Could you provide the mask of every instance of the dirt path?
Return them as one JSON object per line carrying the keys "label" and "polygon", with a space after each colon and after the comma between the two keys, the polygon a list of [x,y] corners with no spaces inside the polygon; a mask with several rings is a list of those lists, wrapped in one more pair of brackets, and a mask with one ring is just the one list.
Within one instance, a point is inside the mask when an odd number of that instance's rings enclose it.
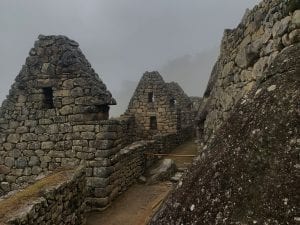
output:
{"label": "dirt path", "polygon": [[[173,185],[169,182],[163,182],[158,184],[152,185],[136,184],[129,188],[125,193],[120,196],[114,201],[110,207],[103,212],[94,212],[87,215],[87,225],[146,225],[149,219],[155,212],[161,203],[172,189]],[[179,146],[171,152],[173,154],[196,154],[196,146],[192,140]],[[192,159],[191,157],[186,157],[182,158],[176,157],[165,157],[168,158],[172,158],[175,162],[179,168],[186,167],[191,163]]]}

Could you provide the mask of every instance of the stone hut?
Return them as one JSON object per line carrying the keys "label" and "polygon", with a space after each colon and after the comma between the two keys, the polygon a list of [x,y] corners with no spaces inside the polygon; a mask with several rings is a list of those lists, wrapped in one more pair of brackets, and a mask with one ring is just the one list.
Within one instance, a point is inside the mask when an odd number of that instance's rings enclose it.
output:
{"label": "stone hut", "polygon": [[0,110],[0,195],[34,179],[39,173],[50,171],[62,166],[70,166],[79,165],[83,159],[89,158],[94,147],[87,140],[93,140],[95,135],[93,126],[83,125],[102,120],[107,120],[109,116],[109,106],[116,103],[111,94],[95,72],[79,48],[78,43],[63,36],[46,36],[40,35],[30,52],[25,64],[22,68]]}
{"label": "stone hut", "polygon": [[[0,197],[8,192],[36,183],[38,178],[57,171],[83,169],[82,180],[75,178],[74,183],[79,182],[82,187],[79,192],[84,192],[86,197],[84,201],[87,205],[87,209],[102,209],[108,206],[112,200],[122,193],[142,175],[147,167],[154,163],[157,158],[147,157],[145,153],[164,153],[191,137],[192,132],[177,132],[180,125],[177,106],[164,81],[158,73],[146,73],[139,85],[135,99],[131,101],[132,111],[131,115],[109,120],[109,107],[116,103],[79,48],[78,43],[64,36],[44,36],[40,35],[28,57],[0,110]],[[155,134],[158,129],[163,130],[162,135],[140,137],[135,127],[145,127],[144,118],[141,110],[157,129],[150,130]],[[74,185],[67,185],[68,189]],[[72,209],[65,211],[71,213]],[[155,120],[150,116],[156,116]]]}
{"label": "stone hut", "polygon": [[175,132],[179,129],[178,125],[179,125],[178,121],[180,121],[176,107],[176,103],[174,98],[169,92],[166,84],[161,75],[157,72],[145,72],[140,81],[135,91],[133,96],[130,101],[128,108],[125,114],[126,115],[134,116],[136,122],[137,132],[142,138],[146,138],[155,134],[159,133],[168,133]]}
{"label": "stone hut", "polygon": [[178,132],[184,128],[193,126],[191,122],[192,118],[191,114],[192,104],[189,98],[178,84],[174,82],[170,83],[166,83],[158,72],[145,72],[140,81],[131,99],[125,115],[129,115],[135,117],[137,133],[143,138],[152,136],[159,133],[167,133]]}

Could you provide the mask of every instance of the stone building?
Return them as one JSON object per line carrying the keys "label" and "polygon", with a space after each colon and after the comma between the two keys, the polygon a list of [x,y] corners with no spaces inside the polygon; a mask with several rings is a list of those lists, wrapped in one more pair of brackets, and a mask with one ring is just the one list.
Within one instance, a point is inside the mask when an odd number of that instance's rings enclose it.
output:
{"label": "stone building", "polygon": [[95,139],[94,126],[82,125],[102,120],[107,120],[109,116],[109,105],[117,104],[107,89],[78,47],[78,43],[63,36],[44,36],[40,35],[30,52],[25,64],[22,68],[0,110],[0,192],[6,192],[32,180],[41,173],[63,166],[70,166],[79,165],[83,158],[90,158],[95,145],[87,140]]}
{"label": "stone building", "polygon": [[[109,119],[109,108],[116,103],[104,84],[95,72],[79,48],[78,43],[64,36],[46,36],[40,35],[30,52],[28,57],[0,110],[0,197],[8,192],[36,182],[36,178],[41,175],[70,168],[74,169],[83,167],[84,172],[82,176],[86,183],[85,194],[88,208],[103,208],[109,205],[112,200],[127,189],[156,159],[147,157],[145,153],[164,153],[191,137],[192,132],[178,132],[177,126],[179,126],[176,103],[167,90],[167,87],[160,76],[152,76],[156,83],[156,90],[152,89],[152,96],[147,92],[144,98],[155,106],[157,101],[166,106],[159,108],[159,116],[164,116],[169,120],[151,119],[152,126],[156,125],[158,129],[164,129],[169,132],[160,134],[155,131],[155,137],[144,136],[142,139],[135,128],[140,126],[141,120],[134,114],[115,119]],[[164,90],[164,94],[159,97],[159,90]]]}
{"label": "stone building", "polygon": [[183,129],[192,127],[192,120],[193,116],[192,109],[193,109],[191,100],[176,82],[166,83],[158,72],[154,71],[155,72],[145,72],[142,77],[131,99],[125,115],[135,117],[137,134],[142,138],[152,136],[159,133],[167,133],[178,132]]}

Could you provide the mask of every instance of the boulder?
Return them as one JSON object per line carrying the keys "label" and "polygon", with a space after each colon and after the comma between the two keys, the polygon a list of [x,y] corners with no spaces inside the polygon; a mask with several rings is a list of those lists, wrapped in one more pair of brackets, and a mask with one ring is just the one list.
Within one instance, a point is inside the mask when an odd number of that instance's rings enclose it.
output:
{"label": "boulder", "polygon": [[177,168],[175,162],[171,159],[164,159],[162,160],[161,160],[157,163],[151,168],[150,169],[148,173],[149,175],[148,183],[151,184],[161,181],[171,180],[169,179],[174,175],[177,170]]}

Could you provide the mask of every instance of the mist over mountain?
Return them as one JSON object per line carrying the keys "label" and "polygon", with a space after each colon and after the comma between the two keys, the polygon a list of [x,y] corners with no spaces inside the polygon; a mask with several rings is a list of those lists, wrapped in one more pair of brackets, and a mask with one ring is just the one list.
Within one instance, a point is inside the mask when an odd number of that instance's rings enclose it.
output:
{"label": "mist over mountain", "polygon": [[218,53],[219,49],[216,47],[211,49],[201,52],[195,55],[186,55],[182,56],[170,61],[162,66],[160,73],[164,76],[165,80],[169,82],[172,81],[178,82],[180,85],[189,96],[202,96],[203,93],[208,81],[210,73],[215,62],[217,58]]}
{"label": "mist over mountain", "polygon": [[[213,65],[216,60],[218,53],[218,47],[214,47],[216,48],[209,49],[195,55],[185,55],[174,59],[169,61],[160,67],[159,71],[167,83],[168,82],[175,81],[180,85],[189,96],[202,96],[206,86]],[[134,81],[130,80],[123,80],[119,91],[112,91],[112,93],[117,102],[117,105],[111,107],[111,115],[114,117],[118,116],[125,112],[130,99],[137,85],[139,80]],[[140,77],[143,75],[141,73]]]}

